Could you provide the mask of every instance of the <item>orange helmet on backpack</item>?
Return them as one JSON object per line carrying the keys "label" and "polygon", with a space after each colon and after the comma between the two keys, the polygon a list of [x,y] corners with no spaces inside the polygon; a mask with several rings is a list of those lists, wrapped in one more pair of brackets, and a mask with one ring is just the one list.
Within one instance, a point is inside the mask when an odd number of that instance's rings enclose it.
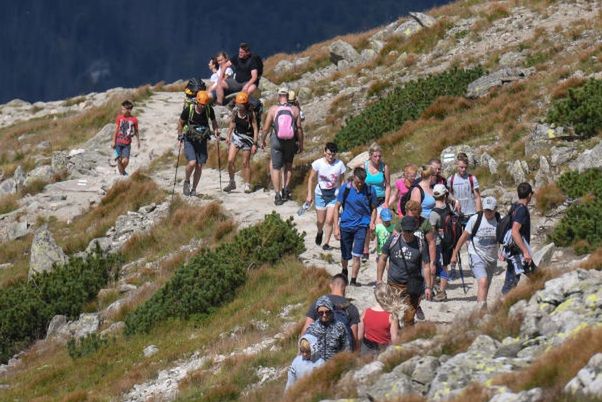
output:
{"label": "orange helmet on backpack", "polygon": [[238,104],[247,104],[249,100],[249,97],[247,93],[243,92],[239,92],[236,96],[235,99],[235,103]]}
{"label": "orange helmet on backpack", "polygon": [[209,103],[210,99],[209,94],[206,92],[208,91],[199,91],[196,95],[196,100],[198,104],[202,105],[206,105]]}

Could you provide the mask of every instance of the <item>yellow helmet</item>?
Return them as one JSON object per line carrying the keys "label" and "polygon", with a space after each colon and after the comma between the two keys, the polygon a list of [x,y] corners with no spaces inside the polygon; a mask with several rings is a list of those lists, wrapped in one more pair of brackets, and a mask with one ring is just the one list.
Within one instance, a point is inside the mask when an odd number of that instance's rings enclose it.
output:
{"label": "yellow helmet", "polygon": [[249,100],[248,94],[244,92],[240,92],[236,95],[235,99],[235,103],[238,104],[247,104]]}
{"label": "yellow helmet", "polygon": [[196,96],[196,100],[198,104],[202,105],[206,105],[209,103],[210,99],[209,94],[206,92],[208,91],[199,91]]}

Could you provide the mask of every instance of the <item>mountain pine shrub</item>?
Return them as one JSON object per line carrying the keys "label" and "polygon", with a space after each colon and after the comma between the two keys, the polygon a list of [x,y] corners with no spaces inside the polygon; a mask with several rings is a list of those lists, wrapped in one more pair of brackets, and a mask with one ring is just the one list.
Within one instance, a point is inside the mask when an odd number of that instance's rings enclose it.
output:
{"label": "mountain pine shrub", "polygon": [[577,200],[568,208],[566,213],[551,234],[552,241],[561,246],[573,246],[578,254],[590,252],[602,244],[602,171],[598,169],[590,169],[582,173],[573,171],[563,174],[558,181],[558,185],[567,196]]}
{"label": "mountain pine shrub", "polygon": [[554,123],[563,126],[573,127],[576,134],[586,138],[594,136],[602,129],[602,80],[590,79],[584,85],[569,89],[567,96],[561,98],[554,101],[547,115],[547,119],[549,123]]}
{"label": "mountain pine shrub", "polygon": [[211,313],[215,308],[232,299],[238,287],[245,282],[248,270],[257,268],[264,264],[273,264],[287,254],[298,255],[304,250],[303,234],[299,234],[292,222],[292,218],[285,221],[273,211],[263,222],[240,231],[231,242],[220,245],[214,250],[205,250],[177,269],[171,280],[150,299],[126,317],[126,333],[130,334],[149,331],[155,324],[173,317],[185,319],[195,315],[201,316]]}
{"label": "mountain pine shrub", "polygon": [[51,272],[47,272],[36,275],[28,282],[21,282],[9,287],[0,289],[0,362],[6,362],[11,356],[37,339],[44,337],[50,320],[56,315],[65,315],[70,319],[76,319],[82,311],[83,306],[95,297],[100,289],[105,286],[111,277],[115,277],[121,259],[116,255],[106,256],[97,253],[85,258],[71,258],[67,264],[57,267]]}
{"label": "mountain pine shrub", "polygon": [[465,93],[467,85],[481,76],[484,72],[480,66],[469,70],[454,68],[440,74],[432,75],[407,83],[402,87],[395,88],[389,95],[365,108],[359,115],[347,119],[345,126],[335,135],[335,141],[342,149],[347,150],[360,145],[369,143],[379,138],[384,134],[399,129],[406,121],[418,119],[424,110],[428,108],[439,96],[460,96]]}

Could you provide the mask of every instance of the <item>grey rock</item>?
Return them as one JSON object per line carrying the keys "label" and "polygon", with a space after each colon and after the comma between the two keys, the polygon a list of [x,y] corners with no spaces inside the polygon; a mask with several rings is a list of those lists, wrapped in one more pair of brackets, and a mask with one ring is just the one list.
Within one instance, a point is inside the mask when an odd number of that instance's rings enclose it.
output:
{"label": "grey rock", "polygon": [[533,259],[536,266],[540,267],[544,266],[549,265],[556,247],[554,243],[549,243],[544,246],[538,250],[534,252]]}
{"label": "grey rock", "polygon": [[480,164],[483,166],[487,167],[492,175],[493,175],[497,174],[497,170],[498,166],[497,161],[491,156],[487,153],[485,153],[481,155],[480,160]]}
{"label": "grey rock", "polygon": [[274,68],[274,73],[279,74],[292,70],[294,68],[294,64],[288,60],[284,59],[284,60],[279,61]]}
{"label": "grey rock", "polygon": [[479,354],[484,356],[493,357],[497,351],[500,345],[500,342],[486,335],[479,335],[473,342],[469,348],[467,352],[472,353]]}
{"label": "grey rock", "polygon": [[50,148],[51,147],[51,143],[48,141],[43,141],[36,145],[36,149],[41,150],[45,150]]}
{"label": "grey rock", "polygon": [[392,372],[382,375],[373,385],[368,388],[367,395],[369,399],[378,401],[397,398],[414,392],[413,391],[411,380],[405,375],[394,370]]}
{"label": "grey rock", "polygon": [[337,64],[343,60],[349,63],[354,63],[360,58],[360,54],[354,49],[352,45],[342,40],[338,40],[329,45],[330,58],[333,64],[339,65]]}
{"label": "grey rock", "polygon": [[343,71],[347,69],[351,66],[351,63],[346,60],[340,60],[337,64],[336,66],[338,71]]}
{"label": "grey rock", "polygon": [[555,167],[559,167],[559,166],[568,162],[574,158],[576,152],[574,147],[568,146],[553,146],[550,151],[550,162],[551,166]]}
{"label": "grey rock", "polygon": [[536,124],[527,136],[525,140],[525,154],[527,158],[532,157],[535,155],[540,155],[547,152],[552,145],[551,138],[557,136],[561,136],[565,130],[561,127],[557,128],[553,128],[546,124]]}
{"label": "grey rock", "polygon": [[415,19],[413,18],[406,21],[401,24],[393,31],[392,35],[399,36],[404,38],[408,38],[423,29],[423,26]]}
{"label": "grey rock", "polygon": [[12,241],[21,238],[25,236],[30,232],[28,222],[26,221],[22,221],[20,222],[16,222],[10,226],[7,232],[8,239]]}
{"label": "grey rock", "polygon": [[20,164],[16,169],[13,175],[13,178],[16,182],[18,187],[22,186],[26,178],[26,175],[24,170],[22,166]]}
{"label": "grey rock", "polygon": [[536,175],[535,180],[535,190],[548,184],[552,181],[552,174],[550,166],[546,157],[542,155],[539,162],[539,169]]}
{"label": "grey rock", "polygon": [[590,397],[598,398],[602,397],[602,353],[597,353],[591,357],[585,367],[580,370],[577,374],[564,388],[565,392],[572,394],[581,394]]}
{"label": "grey rock", "polygon": [[2,195],[15,194],[17,191],[17,181],[13,178],[8,178],[0,183],[0,196]]}
{"label": "grey rock", "polygon": [[30,255],[30,265],[28,277],[30,280],[33,275],[42,272],[51,271],[55,263],[59,265],[67,263],[68,260],[62,249],[57,245],[47,226],[45,225],[37,229],[32,243]]}
{"label": "grey rock", "polygon": [[126,324],[122,321],[112,323],[108,328],[100,332],[101,336],[105,336],[116,335],[123,332],[126,328]]}
{"label": "grey rock", "polygon": [[575,170],[582,172],[588,169],[593,168],[602,168],[602,141],[595,146],[591,149],[585,151],[580,155],[578,156],[576,160],[569,164],[570,169]]}
{"label": "grey rock", "polygon": [[508,163],[507,167],[507,171],[512,177],[515,184],[519,184],[523,182],[527,181],[527,174],[524,169],[521,161],[517,160],[512,163]]}
{"label": "grey rock", "polygon": [[430,384],[435,376],[440,364],[439,360],[435,357],[431,356],[424,356],[419,359],[416,363],[415,367],[411,376],[412,383],[414,389],[423,394],[427,394]]}
{"label": "grey rock", "polygon": [[60,171],[65,170],[68,168],[69,159],[68,154],[66,151],[58,151],[53,153],[51,160],[51,164],[52,168],[56,171]]}
{"label": "grey rock", "polygon": [[41,179],[45,181],[50,181],[52,180],[55,173],[56,173],[54,169],[53,169],[51,165],[43,165],[29,172],[28,176],[26,180],[32,178]]}
{"label": "grey rock", "polygon": [[360,55],[360,58],[362,62],[366,62],[375,59],[377,56],[378,55],[376,51],[370,48],[362,50],[362,51]]}
{"label": "grey rock", "polygon": [[361,396],[367,395],[367,389],[374,381],[377,377],[381,375],[384,365],[381,361],[374,361],[370,363],[365,365],[359,369],[351,373],[350,372],[352,381],[356,386],[357,393]]}
{"label": "grey rock", "polygon": [[373,39],[370,39],[369,42],[371,49],[378,53],[384,48],[385,44],[386,43],[381,40]]}
{"label": "grey rock", "polygon": [[470,167],[472,168],[476,167],[477,163],[476,153],[473,147],[466,145],[458,145],[445,148],[440,154],[440,158],[442,162],[442,171],[445,176],[449,176],[453,173],[455,169],[456,159],[458,153],[463,152],[468,156]]}
{"label": "grey rock", "polygon": [[523,391],[519,393],[505,392],[495,395],[491,398],[489,402],[543,402],[544,398],[542,390],[539,388],[535,388],[527,391]]}
{"label": "grey rock", "polygon": [[11,268],[14,265],[11,263],[4,263],[0,264],[0,271]]}
{"label": "grey rock", "polygon": [[426,14],[419,12],[410,12],[409,15],[417,21],[422,27],[429,28],[433,27],[436,23],[436,19]]}
{"label": "grey rock", "polygon": [[522,53],[514,52],[508,52],[503,54],[500,58],[499,62],[500,66],[503,66],[508,67],[520,65],[524,62],[525,58],[525,57]]}
{"label": "grey rock", "polygon": [[509,358],[515,358],[522,348],[521,341],[515,341],[507,344],[502,344],[499,349],[495,352],[494,358],[504,357]]}
{"label": "grey rock", "polygon": [[51,320],[48,326],[46,337],[48,339],[53,337],[57,335],[62,328],[66,325],[67,325],[67,317],[63,315],[55,315]]}
{"label": "grey rock", "polygon": [[476,98],[484,96],[488,93],[491,88],[504,85],[505,84],[526,78],[534,72],[533,68],[526,69],[505,67],[491,74],[479,78],[468,85],[466,96],[470,98]]}
{"label": "grey rock", "polygon": [[148,357],[152,356],[158,352],[159,350],[157,346],[155,345],[150,345],[146,347],[145,347],[143,351],[144,357]]}
{"label": "grey rock", "polygon": [[81,313],[78,320],[67,322],[65,325],[62,318],[57,318],[56,328],[50,336],[50,333],[47,337],[64,341],[73,338],[80,338],[91,334],[97,332],[100,326],[100,319],[98,313]]}

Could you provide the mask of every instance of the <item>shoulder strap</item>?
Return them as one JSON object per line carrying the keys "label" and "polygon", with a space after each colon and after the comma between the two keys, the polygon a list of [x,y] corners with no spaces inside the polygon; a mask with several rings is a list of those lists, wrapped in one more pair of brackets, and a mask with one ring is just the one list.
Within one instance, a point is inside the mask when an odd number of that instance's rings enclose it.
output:
{"label": "shoulder strap", "polygon": [[453,183],[454,185],[454,180],[456,173],[455,173],[451,176],[450,181],[449,192],[452,194],[454,194],[454,188]]}
{"label": "shoulder strap", "polygon": [[479,228],[482,221],[483,215],[483,211],[479,211],[477,215],[477,218],[471,232],[471,238],[474,238]]}
{"label": "shoulder strap", "polygon": [[350,191],[350,184],[347,184],[345,187],[343,194],[341,206],[342,206],[344,210],[345,207],[345,204]]}
{"label": "shoulder strap", "polygon": [[474,176],[471,174],[468,175],[468,176],[471,189],[471,193],[474,193]]}
{"label": "shoulder strap", "polygon": [[420,185],[415,186],[419,189],[421,197],[421,202],[422,204],[422,200],[423,202],[425,197],[425,193],[424,191]]}
{"label": "shoulder strap", "polygon": [[194,112],[194,103],[190,103],[189,108],[188,125],[190,126],[191,124]]}

